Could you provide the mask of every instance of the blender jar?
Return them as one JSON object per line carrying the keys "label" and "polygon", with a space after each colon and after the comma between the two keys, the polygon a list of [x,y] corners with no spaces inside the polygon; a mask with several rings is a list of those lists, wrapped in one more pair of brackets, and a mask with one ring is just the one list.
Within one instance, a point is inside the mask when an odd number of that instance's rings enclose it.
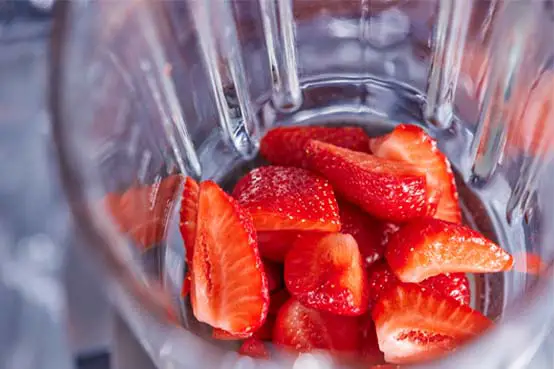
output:
{"label": "blender jar", "polygon": [[363,126],[370,135],[385,133],[401,121],[425,126],[455,167],[465,222],[515,255],[516,269],[507,273],[473,277],[471,305],[498,323],[490,332],[439,361],[419,364],[423,367],[517,368],[526,366],[552,329],[554,284],[551,273],[553,231],[551,146],[554,139],[554,88],[552,31],[554,14],[551,1],[518,2],[506,1],[409,0],[311,1],[284,0],[234,1],[206,0],[169,2],[119,1],[58,2],[52,47],[51,106],[62,176],[73,211],[90,251],[101,261],[114,303],[159,368],[308,367],[312,361],[325,368],[340,365],[325,355],[303,355],[298,358],[278,353],[270,362],[237,356],[231,346],[210,340],[208,328],[194,320],[187,301],[181,298],[185,251],[179,231],[178,208],[182,183],[178,173],[203,180],[212,179],[228,189],[239,176],[260,163],[257,152],[260,139],[269,128],[281,125],[346,124]]}

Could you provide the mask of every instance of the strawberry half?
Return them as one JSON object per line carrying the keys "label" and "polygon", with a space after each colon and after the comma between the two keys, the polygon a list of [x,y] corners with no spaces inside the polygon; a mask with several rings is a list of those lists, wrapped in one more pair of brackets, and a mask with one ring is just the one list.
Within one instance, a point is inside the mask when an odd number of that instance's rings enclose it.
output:
{"label": "strawberry half", "polygon": [[265,359],[269,358],[269,354],[263,342],[255,338],[249,338],[245,340],[239,349],[239,354],[249,356],[255,358],[261,358]]}
{"label": "strawberry half", "polygon": [[286,257],[284,274],[287,290],[305,306],[340,315],[360,315],[367,311],[368,300],[367,283],[363,262],[355,239],[350,235],[335,233],[319,235],[315,234],[301,237],[296,241]]}
{"label": "strawberry half", "polygon": [[257,231],[292,230],[304,230],[335,232],[340,231],[340,223],[337,204],[333,190],[328,181],[304,169],[290,167],[268,166],[254,169],[239,181],[235,187],[233,195],[243,207],[249,211],[252,216]]}
{"label": "strawberry half", "polygon": [[257,248],[256,235],[251,217],[245,210],[240,207],[236,200],[227,195],[218,185],[211,181],[205,181],[200,186],[198,213],[191,277],[191,301],[194,314],[197,320],[226,331],[233,335],[240,335],[253,332],[262,325],[266,317],[269,303],[267,280]]}
{"label": "strawberry half", "polygon": [[135,243],[143,249],[149,248],[163,241],[166,234],[169,217],[175,204],[183,177],[179,175],[171,175],[152,185],[131,188],[122,194],[110,193],[104,198],[104,204],[113,217],[122,232],[127,234]]}
{"label": "strawberry half", "polygon": [[359,337],[358,332],[358,322],[357,318],[334,315],[309,308],[303,305],[293,298],[286,302],[282,307],[278,313],[273,335],[274,343],[288,347],[300,352],[307,352],[318,349],[326,349],[336,352],[355,352],[358,348]]}
{"label": "strawberry half", "polygon": [[[450,163],[444,154],[440,152],[435,141],[420,127],[407,124],[400,124],[390,133],[384,136],[371,139],[370,144],[371,150],[374,155],[384,158],[408,163],[417,167],[421,173],[426,175],[427,191],[427,200],[431,209],[428,214],[440,219],[456,223],[461,223],[462,219],[460,207],[458,201],[458,193]],[[436,207],[436,213],[433,212]]]}
{"label": "strawberry half", "polygon": [[513,263],[513,257],[493,242],[487,239],[479,233],[465,226],[431,218],[424,218],[406,224],[399,231],[392,235],[386,249],[386,258],[392,270],[401,281],[416,283],[433,276],[444,273],[462,272],[467,273],[486,273],[510,270]]}
{"label": "strawberry half", "polygon": [[425,177],[421,175],[417,168],[407,164],[394,161],[363,153],[353,151],[317,141],[311,140],[306,147],[309,168],[322,175],[330,181],[336,191],[349,201],[357,205],[370,214],[382,219],[394,221],[403,221],[427,215],[428,209]]}
{"label": "strawberry half", "polygon": [[383,257],[385,246],[382,242],[384,227],[383,223],[375,219],[368,215],[359,208],[344,201],[339,201],[339,208],[340,220],[342,225],[341,229],[341,233],[352,235],[357,242],[361,255],[367,267]]}
{"label": "strawberry half", "polygon": [[180,217],[180,230],[184,241],[184,245],[186,249],[186,258],[189,269],[191,264],[195,239],[198,210],[199,192],[199,185],[191,177],[187,177],[185,181],[181,202]]}
{"label": "strawberry half", "polygon": [[369,148],[369,139],[363,129],[358,127],[333,127],[311,126],[309,127],[281,127],[270,130],[263,138],[260,145],[260,152],[263,157],[271,163],[277,165],[307,168],[306,155],[304,149],[307,142],[311,139],[315,139],[320,141],[329,143],[356,151],[362,151],[367,152]]}
{"label": "strawberry half", "polygon": [[404,284],[399,285],[385,293],[377,303],[372,313],[376,327],[379,346],[384,353],[387,362],[399,364],[415,362],[432,358],[447,352],[468,340],[480,334],[492,326],[492,322],[480,313],[467,306],[422,289],[417,285]]}
{"label": "strawberry half", "polygon": [[[417,285],[445,297],[449,297],[463,304],[469,304],[470,300],[470,294],[469,281],[464,273],[447,273],[428,278]],[[383,293],[393,288],[398,284],[402,283],[395,275],[385,262],[378,262],[373,265],[368,272],[369,298],[369,308],[371,309]]]}
{"label": "strawberry half", "polygon": [[221,329],[215,328],[213,328],[212,333],[212,338],[217,339],[215,340],[231,341],[240,340],[251,337],[253,334],[253,332],[250,332],[242,334],[233,334]]}
{"label": "strawberry half", "polygon": [[257,232],[258,236],[258,246],[260,253],[264,258],[277,262],[283,262],[286,254],[294,242],[302,232],[294,231],[288,231],[263,231]]}

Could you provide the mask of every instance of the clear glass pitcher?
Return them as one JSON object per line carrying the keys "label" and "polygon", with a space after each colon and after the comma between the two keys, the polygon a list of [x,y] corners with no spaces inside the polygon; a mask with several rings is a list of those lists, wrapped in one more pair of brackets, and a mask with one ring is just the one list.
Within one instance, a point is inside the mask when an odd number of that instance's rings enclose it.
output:
{"label": "clear glass pitcher", "polygon": [[213,179],[225,188],[256,163],[259,140],[273,126],[341,123],[362,125],[369,134],[384,133],[400,122],[421,124],[434,136],[455,167],[465,222],[498,242],[517,258],[513,272],[475,277],[472,281],[472,305],[497,322],[495,329],[440,361],[420,364],[432,368],[524,368],[552,330],[554,314],[554,281],[550,268],[554,253],[553,170],[550,160],[554,142],[553,10],[551,1],[365,0],[266,0],[100,1],[58,2],[52,47],[51,106],[62,177],[75,215],[88,246],[104,266],[112,298],[155,363],[161,368],[244,368],[333,367],[340,365],[325,355],[275,356],[268,362],[238,356],[232,348],[210,339],[205,327],[194,321],[188,303],[179,296],[183,284],[185,248],[179,232],[178,208],[181,184],[179,173],[199,179]]}

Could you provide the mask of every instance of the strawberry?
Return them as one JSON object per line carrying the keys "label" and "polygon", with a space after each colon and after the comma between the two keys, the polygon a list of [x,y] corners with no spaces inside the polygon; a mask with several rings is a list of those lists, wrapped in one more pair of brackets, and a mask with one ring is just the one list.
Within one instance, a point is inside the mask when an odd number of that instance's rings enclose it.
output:
{"label": "strawberry", "polygon": [[269,354],[263,342],[255,338],[249,338],[245,340],[239,349],[239,354],[249,356],[255,358],[261,358],[265,359],[269,358]]}
{"label": "strawberry", "polygon": [[385,248],[392,234],[396,233],[400,228],[400,226],[394,223],[388,222],[383,222],[382,224],[381,222],[380,239],[380,244],[381,244],[383,248]]}
{"label": "strawberry", "polygon": [[340,231],[340,223],[337,204],[333,190],[328,182],[324,179],[303,169],[288,167],[268,166],[254,169],[239,181],[235,187],[233,195],[243,207],[249,211],[252,216],[257,231],[288,230],[306,230],[332,232]]}
{"label": "strawberry", "polygon": [[314,234],[301,237],[295,242],[285,258],[285,267],[284,274],[286,287],[293,296],[306,306],[339,315],[360,315],[367,311],[368,298],[366,277],[363,262],[355,239],[350,235],[336,233],[332,234]]}
{"label": "strawberry", "polygon": [[258,245],[260,253],[264,258],[277,262],[283,262],[286,254],[296,239],[303,232],[293,231],[288,231],[264,231],[258,232]]}
{"label": "strawberry", "polygon": [[265,341],[271,341],[273,337],[273,332],[275,324],[276,316],[275,314],[268,314],[266,320],[262,326],[255,332],[254,331],[253,337],[260,340]]}
{"label": "strawberry", "polygon": [[513,262],[513,257],[493,242],[487,239],[479,233],[465,226],[431,218],[423,218],[406,224],[399,231],[392,235],[387,247],[385,256],[392,270],[401,281],[417,283],[427,278],[443,273],[455,272],[474,273],[482,273],[503,271],[511,269]]}
{"label": "strawberry", "polygon": [[447,352],[491,327],[493,323],[480,313],[449,298],[445,298],[412,284],[400,284],[385,293],[379,300],[373,310],[372,314],[376,327],[379,346],[384,353],[387,362],[399,364],[410,363],[435,357]]}
{"label": "strawberry", "polygon": [[183,177],[179,175],[172,175],[165,178],[158,183],[151,185],[131,188],[122,194],[110,193],[104,199],[104,204],[115,220],[122,232],[128,234],[131,239],[143,249],[149,248],[163,241],[167,230],[168,220],[176,201]]}
{"label": "strawberry", "polygon": [[367,214],[357,207],[344,201],[339,201],[339,210],[341,225],[341,233],[352,235],[356,241],[366,266],[368,266],[383,257],[384,253],[384,245],[381,240],[384,226],[382,222],[378,221]]}
{"label": "strawberry", "polygon": [[218,185],[211,181],[201,182],[200,189],[196,233],[192,263],[191,284],[191,302],[195,319],[228,332],[233,335],[241,335],[253,332],[261,326],[266,318],[269,302],[269,296],[266,277],[257,247],[256,235],[252,219],[246,210],[240,207],[237,201],[225,193]]}
{"label": "strawberry", "polygon": [[[427,193],[427,201],[431,208],[436,210],[434,217],[456,223],[461,223],[462,219],[460,207],[458,203],[458,195],[454,178],[450,163],[444,154],[440,152],[435,141],[420,127],[407,124],[400,124],[390,133],[384,136],[371,139],[370,144],[372,153],[379,157],[408,163],[417,167],[422,174],[426,175]],[[433,215],[433,210],[429,210],[428,215]]]}
{"label": "strawberry", "polygon": [[212,333],[212,338],[213,338],[217,340],[230,341],[241,340],[253,336],[253,332],[250,332],[242,334],[233,334],[221,329],[215,328],[213,328]]}
{"label": "strawberry", "polygon": [[283,270],[281,265],[268,261],[264,260],[263,262],[265,271],[267,276],[268,284],[268,289],[270,293],[281,288],[283,284]]}
{"label": "strawberry", "polygon": [[336,191],[346,199],[357,205],[370,214],[378,218],[393,221],[404,221],[426,215],[428,209],[425,177],[421,175],[417,168],[410,165],[359,152],[353,151],[317,141],[311,140],[306,147],[308,163],[311,170],[322,175],[330,181]]}
{"label": "strawberry", "polygon": [[[464,273],[447,273],[428,278],[418,284],[421,287],[429,290],[445,297],[450,297],[463,304],[469,304],[470,300],[470,295],[469,282]],[[401,283],[389,267],[385,262],[378,262],[371,267],[368,274],[369,296],[369,308],[371,309],[383,293],[395,287],[396,285]]]}
{"label": "strawberry", "polygon": [[301,304],[298,300],[292,298],[284,304],[277,315],[274,331],[274,343],[288,347],[300,352],[307,352],[319,349],[326,349],[336,352],[355,352],[358,348],[359,337],[358,333],[357,319],[353,317],[348,317],[335,315],[309,308]]}
{"label": "strawberry", "polygon": [[356,127],[330,127],[312,126],[310,127],[281,127],[270,130],[263,138],[260,145],[260,152],[263,157],[271,163],[275,165],[290,166],[303,168],[307,168],[306,155],[304,149],[307,142],[311,139],[315,139],[320,141],[329,143],[356,151],[362,151],[367,152],[369,148],[369,139],[362,128]]}
{"label": "strawberry", "polygon": [[199,185],[191,177],[187,177],[185,181],[182,197],[180,213],[180,229],[186,250],[186,258],[189,269],[191,268],[191,264],[195,239],[198,207]]}
{"label": "strawberry", "polygon": [[187,297],[190,292],[191,285],[191,281],[190,272],[187,272],[185,275],[181,292],[181,297]]}

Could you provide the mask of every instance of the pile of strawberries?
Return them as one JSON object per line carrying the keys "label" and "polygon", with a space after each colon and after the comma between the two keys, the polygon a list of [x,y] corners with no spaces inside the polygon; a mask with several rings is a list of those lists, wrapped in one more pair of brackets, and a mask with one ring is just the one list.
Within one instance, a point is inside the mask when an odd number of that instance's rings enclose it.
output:
{"label": "pile of strawberries", "polygon": [[260,153],[272,165],[256,168],[240,179],[230,196],[211,180],[198,184],[191,178],[186,179],[181,212],[181,229],[186,248],[188,271],[185,282],[195,317],[213,327],[213,338],[244,340],[240,353],[267,358],[266,340],[286,349],[301,352],[323,349],[344,357],[354,357],[372,362],[411,363],[445,354],[490,327],[493,322],[469,306],[470,294],[466,273],[484,273],[504,271],[512,267],[512,256],[477,232],[463,225],[454,178],[447,158],[437,149],[436,142],[417,126],[400,125],[383,137],[370,138],[359,127],[290,127],[273,129],[262,139]]}

